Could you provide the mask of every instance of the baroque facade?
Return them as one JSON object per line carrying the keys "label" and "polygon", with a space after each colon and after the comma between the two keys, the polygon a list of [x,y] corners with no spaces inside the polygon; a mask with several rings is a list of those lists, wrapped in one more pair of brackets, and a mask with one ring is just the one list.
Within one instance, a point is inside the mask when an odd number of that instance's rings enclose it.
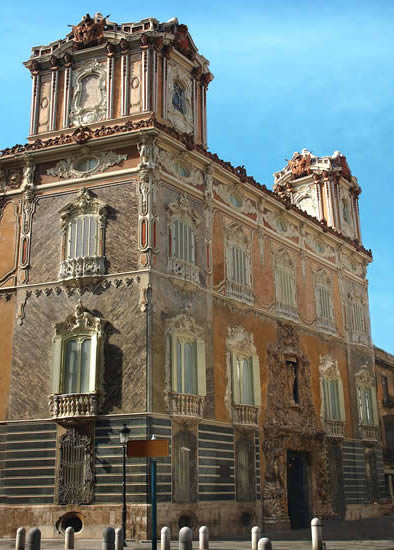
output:
{"label": "baroque facade", "polygon": [[[212,536],[246,535],[254,524],[303,527],[313,516],[355,518],[383,513],[387,507],[375,385],[374,349],[371,343],[366,269],[373,256],[362,246],[358,208],[359,187],[342,153],[320,158],[305,150],[295,154],[284,169],[275,174],[274,192],[256,182],[242,166],[234,167],[206,149],[206,94],[212,78],[208,62],[197,50],[186,26],[174,19],[164,24],[152,19],[118,25],[98,15],[84,17],[64,39],[34,49],[26,65],[33,79],[29,143],[0,151],[0,465],[0,513],[3,536],[12,536],[18,526],[40,526],[45,537],[60,536],[69,524],[86,537],[99,537],[103,526],[121,524],[122,456],[118,430],[126,423],[132,438],[166,437],[170,442],[170,457],[158,459],[158,518],[160,526],[208,525]],[[147,539],[150,523],[147,460],[127,460],[127,537]]]}

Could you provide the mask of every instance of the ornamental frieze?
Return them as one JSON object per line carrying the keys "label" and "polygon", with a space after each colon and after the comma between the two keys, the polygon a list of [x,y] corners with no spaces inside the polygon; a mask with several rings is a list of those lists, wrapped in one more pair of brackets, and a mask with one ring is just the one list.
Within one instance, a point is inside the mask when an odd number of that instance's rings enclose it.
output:
{"label": "ornamental frieze", "polygon": [[108,151],[104,152],[96,151],[93,152],[89,149],[84,148],[80,154],[71,157],[67,159],[63,159],[58,162],[56,166],[47,170],[47,175],[61,178],[59,179],[82,178],[87,178],[98,173],[101,173],[105,171],[109,168],[120,164],[127,159],[128,155],[126,154],[118,154],[112,151]]}

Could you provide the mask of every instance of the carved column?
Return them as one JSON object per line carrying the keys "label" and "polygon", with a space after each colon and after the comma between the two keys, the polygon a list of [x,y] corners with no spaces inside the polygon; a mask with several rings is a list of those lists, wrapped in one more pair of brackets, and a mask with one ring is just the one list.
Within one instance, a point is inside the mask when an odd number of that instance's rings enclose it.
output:
{"label": "carved column", "polygon": [[41,77],[39,73],[39,64],[34,60],[29,67],[32,77],[32,93],[31,104],[30,127],[30,135],[36,134],[37,130],[38,119],[39,109],[40,93]]}
{"label": "carved column", "polygon": [[70,99],[71,93],[70,94],[71,87],[72,65],[72,56],[68,53],[66,53],[63,58],[65,67],[64,72],[64,82],[63,105],[63,117],[62,124],[63,128],[68,128],[70,124],[69,121]]}
{"label": "carved column", "polygon": [[361,190],[357,189],[353,189],[351,190],[352,196],[352,212],[354,224],[354,226],[356,234],[356,238],[361,242],[361,230],[360,226],[359,207],[358,197],[361,191]]}
{"label": "carved column", "polygon": [[21,213],[20,243],[19,250],[19,262],[18,279],[20,283],[25,284],[29,281],[29,271],[31,243],[31,239],[32,221],[36,206],[36,200],[32,191],[35,166],[30,157],[26,155],[25,160],[25,166],[23,174],[23,184],[25,191],[22,200],[20,201]]}
{"label": "carved column", "polygon": [[205,172],[205,198],[206,204],[204,209],[205,215],[205,252],[206,272],[209,277],[212,273],[212,251],[213,227],[214,213],[213,190],[213,169],[212,165],[208,165]]}
{"label": "carved column", "polygon": [[163,112],[162,114],[163,118],[167,118],[168,114],[167,106],[168,96],[167,92],[168,66],[168,61],[170,54],[172,50],[172,45],[165,45],[162,49],[162,94]]}
{"label": "carved column", "polygon": [[114,58],[115,48],[113,44],[109,42],[107,45],[107,119],[113,118],[113,108],[114,86],[114,68],[115,60]]}
{"label": "carved column", "polygon": [[317,197],[318,205],[319,220],[323,220],[324,217],[322,199],[321,186],[320,175],[316,174],[313,175],[315,186],[316,184],[316,193]]}
{"label": "carved column", "polygon": [[50,59],[51,81],[50,104],[49,129],[51,131],[56,130],[57,107],[58,89],[58,81],[59,69],[58,60],[53,54]]}
{"label": "carved column", "polygon": [[197,139],[198,135],[198,89],[200,85],[202,71],[201,67],[195,67],[192,72],[193,77],[192,84],[192,94],[193,116],[194,138]]}
{"label": "carved column", "polygon": [[121,55],[121,116],[126,116],[129,114],[130,94],[130,67],[129,46],[127,40],[123,39],[120,41]]}
{"label": "carved column", "polygon": [[140,255],[140,264],[144,267],[149,267],[152,265],[153,255],[157,253],[158,244],[157,240],[158,222],[157,200],[158,184],[160,177],[160,173],[157,166],[158,152],[158,148],[156,144],[156,138],[149,137],[144,139],[137,145],[140,153],[140,165],[139,202],[139,218],[138,231]]}
{"label": "carved column", "polygon": [[327,173],[323,173],[324,179],[324,187],[326,199],[327,207],[327,221],[328,225],[335,228],[335,225],[333,213],[333,199],[331,190],[330,179]]}

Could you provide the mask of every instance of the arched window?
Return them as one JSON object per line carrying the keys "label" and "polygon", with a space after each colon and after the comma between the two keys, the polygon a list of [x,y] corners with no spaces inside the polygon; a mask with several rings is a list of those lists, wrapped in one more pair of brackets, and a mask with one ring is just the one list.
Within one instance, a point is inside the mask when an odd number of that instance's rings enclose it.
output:
{"label": "arched window", "polygon": [[320,360],[320,365],[319,369],[320,373],[321,399],[321,417],[327,433],[329,436],[339,438],[344,437],[344,431],[345,415],[343,385],[337,362],[328,355],[323,355]]}
{"label": "arched window", "polygon": [[60,212],[63,226],[62,253],[62,259],[59,276],[64,280],[72,280],[78,278],[99,276],[105,272],[104,241],[106,218],[106,205],[94,198],[91,192],[83,187],[79,192],[75,201],[64,207]]}
{"label": "arched window", "polygon": [[296,273],[294,260],[286,250],[282,249],[275,254],[275,284],[277,308],[279,312],[294,317],[298,316],[296,289]]}
{"label": "arched window", "polygon": [[377,441],[378,420],[375,383],[375,379],[370,373],[367,365],[363,365],[359,371],[355,374],[359,417],[359,423],[362,439]]}

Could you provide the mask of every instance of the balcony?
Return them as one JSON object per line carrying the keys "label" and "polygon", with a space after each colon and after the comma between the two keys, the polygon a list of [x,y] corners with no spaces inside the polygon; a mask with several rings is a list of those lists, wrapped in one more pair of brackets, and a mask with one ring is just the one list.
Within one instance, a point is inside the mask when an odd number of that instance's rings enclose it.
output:
{"label": "balcony", "polygon": [[169,392],[169,401],[170,415],[175,416],[194,418],[202,418],[203,416],[205,401],[205,396],[198,395],[192,394],[186,394],[173,392]]}
{"label": "balcony", "polygon": [[77,419],[87,417],[92,417],[97,416],[98,410],[98,397],[97,393],[77,393],[75,394],[51,394],[49,397],[49,402],[50,414],[53,419]]}
{"label": "balcony", "polygon": [[243,426],[249,426],[258,427],[258,421],[259,407],[248,405],[233,404],[232,410],[233,422],[234,425]]}
{"label": "balcony", "polygon": [[343,439],[344,437],[344,428],[345,422],[341,420],[333,420],[325,419],[324,422],[325,430],[328,437],[338,439]]}
{"label": "balcony", "polygon": [[365,441],[377,442],[378,440],[378,427],[374,425],[362,425],[358,426],[360,427],[361,438]]}
{"label": "balcony", "polygon": [[249,304],[254,304],[254,298],[253,289],[249,286],[232,281],[227,281],[226,293],[228,297],[232,297]]}
{"label": "balcony", "polygon": [[71,279],[76,279],[90,277],[90,278],[99,276],[105,273],[105,258],[102,256],[96,256],[92,257],[85,257],[71,258],[61,261],[59,277],[64,280]]}
{"label": "balcony", "polygon": [[199,267],[196,265],[174,257],[170,257],[168,261],[168,271],[188,281],[198,284],[200,283],[199,276]]}

